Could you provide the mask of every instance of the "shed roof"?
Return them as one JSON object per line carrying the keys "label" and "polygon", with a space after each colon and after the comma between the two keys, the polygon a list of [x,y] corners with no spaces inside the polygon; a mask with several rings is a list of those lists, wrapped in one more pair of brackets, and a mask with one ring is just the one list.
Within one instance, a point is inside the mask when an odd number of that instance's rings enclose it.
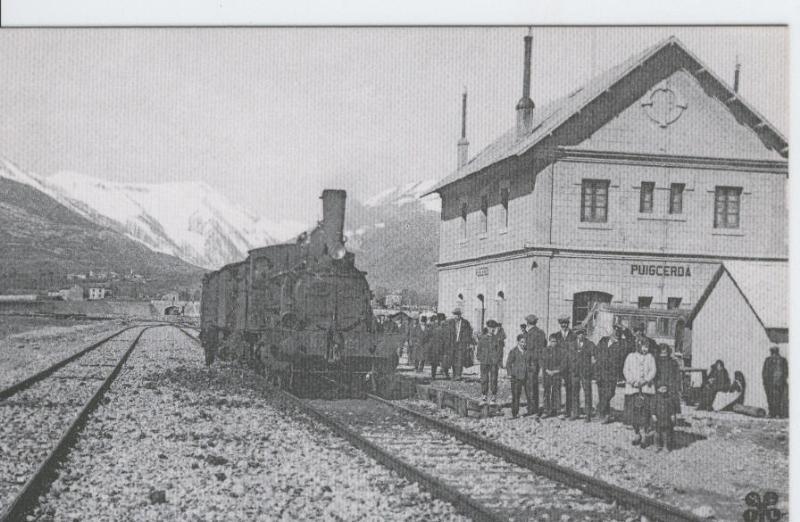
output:
{"label": "shed roof", "polygon": [[425,195],[440,191],[444,187],[478,172],[489,166],[507,158],[520,155],[529,150],[553,133],[573,116],[599,98],[602,94],[626,79],[636,69],[665,49],[670,49],[683,54],[696,64],[696,69],[690,72],[695,76],[702,74],[707,75],[722,91],[729,100],[735,100],[749,116],[748,123],[755,131],[768,133],[778,153],[784,157],[788,157],[788,144],[786,138],[778,130],[722,80],[709,69],[675,37],[671,36],[655,45],[644,50],[589,80],[586,84],[567,95],[534,109],[533,115],[532,132],[518,138],[515,126],[486,147],[468,162],[433,186]]}
{"label": "shed roof", "polygon": [[721,277],[727,273],[765,329],[788,329],[789,325],[788,300],[789,278],[788,262],[725,261],[711,281],[690,314],[689,321],[690,325],[702,308]]}

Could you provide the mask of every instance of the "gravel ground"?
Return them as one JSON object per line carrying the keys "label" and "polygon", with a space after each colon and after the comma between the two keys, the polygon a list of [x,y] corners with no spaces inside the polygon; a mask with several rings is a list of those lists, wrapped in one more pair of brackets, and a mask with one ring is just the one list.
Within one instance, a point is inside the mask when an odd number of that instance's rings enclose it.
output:
{"label": "gravel ground", "polygon": [[[654,446],[643,450],[630,444],[633,434],[629,428],[618,422],[608,425],[592,422],[562,420],[555,418],[538,421],[533,417],[511,418],[507,408],[502,416],[481,419],[460,417],[449,409],[440,410],[430,402],[407,400],[404,404],[447,419],[462,427],[492,438],[520,450],[549,460],[697,513],[712,514],[718,519],[739,520],[746,507],[743,500],[748,491],[777,491],[781,500],[778,505],[784,512],[788,512],[788,424],[787,420],[759,419],[733,413],[697,411],[693,408],[685,406],[675,435],[679,448],[671,452],[657,453]],[[479,383],[473,382],[453,382],[436,379],[433,385],[455,390],[474,397],[480,397]],[[503,402],[510,402],[510,386],[501,369],[498,397]],[[619,410],[622,406],[621,388],[614,403]]]}
{"label": "gravel ground", "polygon": [[313,401],[315,406],[345,423],[364,437],[394,455],[436,477],[460,492],[477,500],[495,512],[510,520],[591,521],[624,521],[634,518],[636,513],[619,509],[616,505],[586,495],[579,490],[570,488],[515,465],[411,419],[387,405],[367,400],[338,400],[334,401]]}
{"label": "gravel ground", "polygon": [[120,321],[104,321],[72,326],[48,326],[12,335],[0,340],[0,388],[6,387],[42,370],[120,329],[125,325]]}
{"label": "gravel ground", "polygon": [[107,396],[108,401],[94,415],[36,514],[38,520],[460,520],[450,504],[431,499],[427,493],[375,463],[370,458],[307,417],[270,397],[261,380],[228,364],[206,371],[200,346],[172,327],[148,330]]}
{"label": "gravel ground", "polygon": [[123,334],[71,364],[66,366],[44,380],[0,402],[0,511],[4,508],[52,449],[83,406],[113,369],[110,365],[115,365],[140,329],[135,329]]}

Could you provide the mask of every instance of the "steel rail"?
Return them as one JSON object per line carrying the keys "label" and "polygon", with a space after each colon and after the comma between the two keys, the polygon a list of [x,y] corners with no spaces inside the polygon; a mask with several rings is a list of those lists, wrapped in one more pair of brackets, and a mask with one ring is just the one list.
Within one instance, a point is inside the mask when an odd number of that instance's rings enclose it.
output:
{"label": "steel rail", "polygon": [[476,448],[501,458],[515,465],[526,468],[542,476],[580,490],[592,496],[615,501],[653,519],[668,522],[698,522],[704,519],[693,514],[655,499],[639,494],[560,465],[556,463],[524,453],[501,443],[488,439],[444,421],[439,420],[401,405],[372,394],[366,394],[369,399],[388,405],[406,415],[411,417]]}
{"label": "steel rail", "polygon": [[504,521],[508,518],[493,511],[476,500],[461,493],[436,477],[416,468],[405,461],[389,453],[360,435],[339,421],[315,408],[307,402],[284,390],[276,389],[278,393],[301,410],[330,428],[337,434],[364,452],[379,463],[397,473],[410,481],[418,483],[436,497],[449,502],[459,511],[478,521]]}
{"label": "steel rail", "polygon": [[77,436],[85,425],[89,417],[98,406],[105,393],[116,378],[138,343],[144,332],[157,326],[144,326],[119,360],[113,370],[83,407],[78,415],[63,434],[56,445],[25,484],[9,506],[0,515],[0,522],[13,522],[26,519],[26,515],[34,508],[38,501],[39,495],[45,492],[55,475],[58,466],[67,456],[72,446],[77,440]]}
{"label": "steel rail", "polygon": [[133,328],[139,327],[139,325],[134,325],[126,327],[75,353],[49,367],[34,374],[18,382],[11,385],[4,389],[0,390],[0,400],[8,398],[42,380],[69,364],[101,346],[112,339]]}

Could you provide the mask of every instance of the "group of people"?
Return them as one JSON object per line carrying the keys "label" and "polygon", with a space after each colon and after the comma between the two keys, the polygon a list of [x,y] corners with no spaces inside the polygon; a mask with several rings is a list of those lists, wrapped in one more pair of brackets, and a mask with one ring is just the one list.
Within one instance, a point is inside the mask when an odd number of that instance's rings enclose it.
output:
{"label": "group of people", "polygon": [[463,319],[461,309],[455,308],[452,319],[447,319],[444,313],[434,314],[429,321],[425,316],[420,317],[419,322],[411,327],[408,333],[408,353],[409,359],[417,372],[422,372],[426,363],[430,365],[431,378],[436,378],[437,372],[441,372],[446,379],[450,379],[452,369],[452,379],[461,380],[463,368],[473,366],[472,349],[475,343],[472,327],[468,320]]}
{"label": "group of people", "polygon": [[[473,366],[473,351],[479,365],[482,400],[496,405],[499,369],[504,367],[511,382],[511,413],[515,419],[519,414],[521,396],[525,395],[528,415],[535,415],[538,419],[557,416],[575,421],[583,414],[585,422],[591,422],[594,413],[604,423],[614,422],[611,404],[620,380],[624,381],[624,421],[634,429],[633,444],[644,448],[654,441],[658,450],[674,448],[674,429],[680,412],[683,379],[680,365],[668,344],[658,344],[647,336],[644,324],[635,325],[632,331],[620,324],[614,325],[612,333],[595,343],[589,340],[583,327],[571,328],[569,316],[558,317],[559,330],[549,335],[539,328],[537,315],[528,314],[504,362],[503,357],[507,336],[502,324],[492,319],[476,334],[457,307],[449,320],[444,314],[438,313],[429,321],[424,317],[409,330],[409,358],[418,373],[424,371],[425,364],[429,364],[432,379],[440,372],[447,379],[461,380],[463,368]],[[787,364],[774,347],[771,357],[764,362],[764,384],[770,404],[770,416],[783,416],[787,384]],[[738,371],[733,385],[720,360],[713,367],[704,385],[700,408],[710,408],[716,394],[738,386],[744,391],[743,378]],[[596,382],[598,397],[594,404],[592,380]],[[540,387],[543,394],[540,408]]]}

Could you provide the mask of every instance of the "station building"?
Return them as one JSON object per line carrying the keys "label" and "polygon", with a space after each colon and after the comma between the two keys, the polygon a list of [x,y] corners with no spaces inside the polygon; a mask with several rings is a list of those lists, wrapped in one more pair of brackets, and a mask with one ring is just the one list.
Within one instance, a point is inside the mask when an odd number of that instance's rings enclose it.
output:
{"label": "station building", "polygon": [[[458,146],[458,168],[431,189],[442,201],[438,281],[438,308],[448,313],[457,305],[476,326],[497,317],[511,334],[526,314],[536,313],[545,332],[556,331],[558,316],[568,315],[575,324],[583,321],[595,302],[637,308],[693,310],[724,261],[767,263],[784,268],[788,262],[787,215],[788,146],[785,137],[738,94],[738,65],[733,87],[725,83],[673,36],[603,73],[559,99],[540,107],[530,99],[530,35],[525,38],[523,96],[516,108],[517,125],[470,159],[465,125]],[[788,305],[787,288],[773,298]]]}

